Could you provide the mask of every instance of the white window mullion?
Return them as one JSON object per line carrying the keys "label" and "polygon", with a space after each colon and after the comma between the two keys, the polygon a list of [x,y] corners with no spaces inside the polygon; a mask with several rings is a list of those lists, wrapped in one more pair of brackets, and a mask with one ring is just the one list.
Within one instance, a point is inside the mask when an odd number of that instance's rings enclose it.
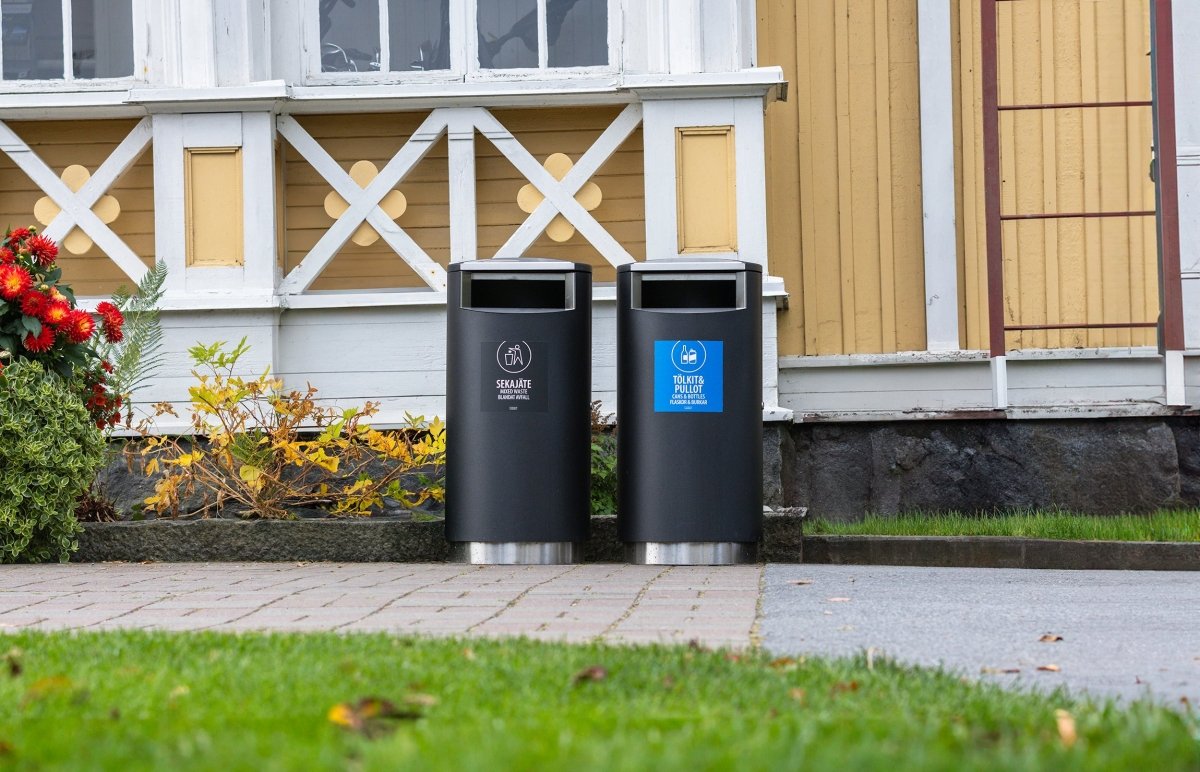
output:
{"label": "white window mullion", "polygon": [[389,16],[389,0],[378,0],[379,4],[379,43],[380,49],[379,54],[380,72],[391,72],[390,61]]}
{"label": "white window mullion", "polygon": [[450,13],[450,30],[451,70],[464,75],[478,69],[478,45],[476,0],[451,0]]}
{"label": "white window mullion", "polygon": [[538,26],[538,65],[540,69],[546,69],[548,66],[548,30],[547,7],[547,0],[537,0]]}
{"label": "white window mullion", "polygon": [[74,80],[73,65],[73,40],[72,17],[72,0],[61,0],[61,10],[63,26],[63,62],[64,80],[69,81]]}

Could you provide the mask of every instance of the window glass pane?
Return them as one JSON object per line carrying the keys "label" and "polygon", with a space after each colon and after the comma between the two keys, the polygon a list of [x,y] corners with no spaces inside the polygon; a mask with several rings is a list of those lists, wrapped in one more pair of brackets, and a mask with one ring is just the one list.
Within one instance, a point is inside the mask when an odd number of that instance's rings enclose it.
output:
{"label": "window glass pane", "polygon": [[390,69],[398,72],[450,69],[449,34],[449,0],[389,0],[389,27]]}
{"label": "window glass pane", "polygon": [[75,78],[107,78],[132,76],[134,71],[133,50],[132,0],[72,0],[73,69]]}
{"label": "window glass pane", "polygon": [[549,46],[548,63],[549,67],[572,67],[606,65],[608,61],[608,45],[607,0],[547,0],[547,34]]}
{"label": "window glass pane", "polygon": [[322,66],[322,72],[356,71],[365,72],[379,71],[379,0],[319,0],[319,14]]}
{"label": "window glass pane", "polygon": [[3,76],[5,80],[24,79],[60,79],[64,78],[62,38],[63,34],[61,2],[42,0],[3,0],[0,4],[3,18],[0,22],[3,38]]}
{"label": "window glass pane", "polygon": [[501,69],[538,67],[538,21],[536,0],[478,0],[478,58],[480,67]]}

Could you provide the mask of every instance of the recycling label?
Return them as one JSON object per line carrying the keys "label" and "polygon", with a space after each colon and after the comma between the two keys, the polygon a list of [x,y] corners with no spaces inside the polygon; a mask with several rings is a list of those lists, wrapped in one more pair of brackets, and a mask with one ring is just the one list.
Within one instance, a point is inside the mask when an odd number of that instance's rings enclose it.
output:
{"label": "recycling label", "polygon": [[723,413],[723,341],[687,340],[655,340],[654,345],[654,412],[698,412]]}

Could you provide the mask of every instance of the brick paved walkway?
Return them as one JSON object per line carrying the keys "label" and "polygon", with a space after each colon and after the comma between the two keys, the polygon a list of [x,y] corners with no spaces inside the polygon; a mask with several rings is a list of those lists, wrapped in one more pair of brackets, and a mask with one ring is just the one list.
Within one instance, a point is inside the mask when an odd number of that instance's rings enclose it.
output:
{"label": "brick paved walkway", "polygon": [[683,642],[695,639],[708,646],[746,647],[752,642],[757,616],[762,567],[674,568],[604,564],[534,567],[468,566],[449,564],[342,564],[216,563],[212,564],[108,564],[0,566],[0,633],[16,629],[125,628],[306,631],[311,630],[376,631],[438,635],[516,635],[564,641]]}

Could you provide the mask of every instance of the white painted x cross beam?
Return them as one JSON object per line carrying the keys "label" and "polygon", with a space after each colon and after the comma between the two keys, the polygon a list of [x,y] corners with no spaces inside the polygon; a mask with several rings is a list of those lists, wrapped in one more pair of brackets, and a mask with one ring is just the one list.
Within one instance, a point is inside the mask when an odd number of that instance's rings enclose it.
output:
{"label": "white painted x cross beam", "polygon": [[519,256],[525,252],[559,213],[566,219],[614,266],[634,262],[634,258],[600,224],[593,215],[575,200],[575,195],[643,121],[641,104],[628,105],[571,169],[562,181],[557,180],[489,113],[481,109],[477,127],[517,169],[546,197],[497,252],[496,257]]}
{"label": "white painted x cross beam", "polygon": [[350,206],[322,236],[310,251],[281,283],[280,294],[299,294],[308,289],[364,220],[368,222],[411,268],[435,291],[446,290],[446,271],[378,206],[383,198],[400,183],[431,150],[446,129],[445,119],[435,110],[424,121],[409,140],[365,188],[360,187],[350,176],[292,116],[279,116],[278,131]]}
{"label": "white painted x cross beam", "polygon": [[43,232],[47,237],[59,241],[74,227],[79,227],[133,282],[139,282],[147,271],[147,267],[119,236],[92,211],[92,207],[141,156],[150,144],[152,136],[151,118],[142,119],[102,164],[78,192],[72,191],[10,127],[0,121],[0,149],[62,210]]}

